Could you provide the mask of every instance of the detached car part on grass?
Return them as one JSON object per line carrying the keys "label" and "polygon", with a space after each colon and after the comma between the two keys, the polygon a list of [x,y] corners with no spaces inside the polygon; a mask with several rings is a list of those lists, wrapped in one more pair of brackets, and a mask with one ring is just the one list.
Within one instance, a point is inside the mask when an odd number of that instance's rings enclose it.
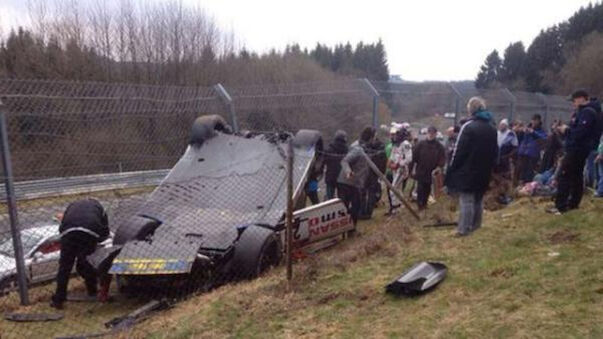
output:
{"label": "detached car part on grass", "polygon": [[435,262],[421,262],[416,264],[391,283],[386,286],[386,292],[397,295],[416,296],[430,291],[446,278],[447,272],[447,268],[444,264]]}
{"label": "detached car part on grass", "polygon": [[[191,141],[183,156],[136,213],[117,228],[113,248],[97,252],[90,258],[92,263],[101,269],[105,268],[125,281],[125,285],[147,287],[158,285],[165,289],[166,282],[180,290],[209,288],[227,281],[254,278],[269,267],[280,263],[283,251],[284,215],[286,210],[287,142],[292,135],[285,133],[230,135],[223,119],[215,116],[203,116],[193,124]],[[354,227],[346,208],[338,198],[319,205],[300,209],[295,215],[295,245],[300,246],[340,234]],[[303,207],[305,183],[316,158],[322,149],[322,140],[318,131],[301,130],[293,138],[294,163],[293,167],[294,205]]]}

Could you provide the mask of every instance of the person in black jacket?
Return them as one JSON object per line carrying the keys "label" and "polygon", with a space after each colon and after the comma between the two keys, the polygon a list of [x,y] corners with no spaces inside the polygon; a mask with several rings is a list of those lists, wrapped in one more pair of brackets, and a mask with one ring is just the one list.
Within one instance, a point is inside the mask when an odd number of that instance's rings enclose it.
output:
{"label": "person in black jacket", "polygon": [[326,191],[326,201],[336,197],[337,181],[341,168],[341,161],[348,152],[347,137],[346,131],[339,130],[335,132],[334,140],[329,145],[326,150],[324,158],[326,169],[325,177]]}
{"label": "person in black jacket", "polygon": [[555,207],[546,211],[555,214],[565,213],[570,210],[579,208],[584,189],[584,182],[583,173],[586,160],[589,155],[596,147],[600,136],[598,131],[597,122],[597,115],[601,113],[601,105],[599,101],[595,99],[590,99],[588,93],[583,90],[577,90],[571,95],[571,99],[576,110],[571,120],[570,124],[559,127],[560,132],[565,135],[566,139],[565,144],[565,154],[562,161],[559,175],[557,179],[558,183],[558,189],[555,201]]}
{"label": "person in black jacket", "polygon": [[471,119],[463,125],[459,133],[457,145],[453,154],[451,163],[446,174],[445,184],[450,193],[459,193],[460,209],[458,227],[458,235],[463,236],[470,234],[481,226],[483,209],[483,196],[489,185],[492,171],[495,165],[498,153],[497,132],[492,122],[492,114],[486,110],[486,104],[482,98],[476,97],[470,99],[467,106]]}
{"label": "person in black jacket", "polygon": [[[372,218],[373,211],[381,197],[382,191],[378,176],[371,170],[368,171],[365,187],[362,191],[362,205],[360,219],[367,220]],[[385,152],[385,144],[377,138],[376,138],[366,145],[365,149],[371,160],[383,174],[385,172],[387,165],[387,158]]]}
{"label": "person in black jacket", "polygon": [[[110,234],[107,215],[103,207],[96,199],[85,199],[71,203],[64,212],[59,229],[61,240],[61,248],[58,273],[56,279],[57,283],[56,292],[52,297],[51,306],[60,310],[66,298],[69,277],[75,263],[77,273],[84,278],[88,294],[94,297],[97,293],[97,273],[93,266],[85,258],[96,250],[97,244],[108,238]],[[110,281],[108,276],[104,276],[101,283],[107,291]]]}
{"label": "person in black jacket", "polygon": [[442,169],[446,162],[446,151],[444,147],[436,138],[437,134],[437,129],[431,125],[428,129],[427,139],[421,141],[414,147],[413,151],[411,167],[411,172],[417,183],[417,204],[420,211],[424,210],[427,206],[429,196],[431,192],[432,180],[433,171],[438,168]]}

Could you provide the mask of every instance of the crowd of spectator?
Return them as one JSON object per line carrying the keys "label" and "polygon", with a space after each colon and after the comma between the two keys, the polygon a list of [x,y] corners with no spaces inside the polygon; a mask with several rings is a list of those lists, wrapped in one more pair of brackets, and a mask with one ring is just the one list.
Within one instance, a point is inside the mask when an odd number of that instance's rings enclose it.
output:
{"label": "crowd of spectator", "polygon": [[[385,143],[379,139],[375,128],[366,126],[358,139],[349,145],[346,132],[338,131],[315,165],[315,169],[306,188],[307,194],[313,204],[319,203],[318,183],[323,174],[326,187],[326,200],[338,197],[346,204],[354,221],[371,218],[375,207],[382,197],[382,185],[379,177],[368,164],[369,158],[397,191],[408,193],[420,212],[427,209],[432,191],[439,192],[443,185],[449,194],[459,198],[458,236],[466,236],[481,226],[484,196],[489,187],[494,187],[498,204],[507,205],[518,195],[544,195],[554,197],[555,206],[546,210],[557,215],[579,207],[585,186],[594,186],[596,197],[603,197],[603,120],[600,102],[583,90],[577,90],[570,97],[575,109],[568,122],[555,120],[547,130],[541,115],[535,114],[528,123],[503,119],[496,123],[484,100],[478,97],[471,98],[467,105],[468,115],[459,124],[446,129],[446,139],[433,125],[417,133],[409,123],[392,123],[388,130],[390,139]],[[388,206],[386,215],[395,214],[402,204],[388,187],[386,193]]]}

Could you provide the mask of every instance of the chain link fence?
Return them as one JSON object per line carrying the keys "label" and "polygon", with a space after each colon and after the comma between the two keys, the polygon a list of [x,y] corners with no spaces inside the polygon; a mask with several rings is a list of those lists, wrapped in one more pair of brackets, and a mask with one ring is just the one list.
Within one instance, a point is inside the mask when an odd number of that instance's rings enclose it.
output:
{"label": "chain link fence", "polygon": [[[28,323],[0,320],[1,337],[59,337],[111,332],[126,326],[132,318],[122,317],[144,305],[150,310],[226,283],[254,277],[265,270],[280,263],[285,246],[284,225],[287,202],[287,180],[291,180],[298,211],[305,205],[306,179],[323,146],[316,141],[295,146],[290,152],[287,144],[300,129],[320,131],[326,145],[338,129],[346,131],[350,141],[356,140],[364,127],[406,121],[449,127],[461,118],[468,98],[477,94],[485,97],[496,117],[527,121],[532,114],[539,113],[550,123],[554,119],[567,119],[571,108],[564,98],[504,90],[482,91],[446,83],[402,84],[354,79],[327,82],[247,86],[217,85],[209,88],[5,79],[0,81],[1,119],[4,144],[11,152],[3,151],[4,169],[1,176],[7,184],[1,193],[0,236],[0,312],[57,313],[47,305],[54,294],[61,250],[89,254],[88,240],[74,236],[59,238],[59,222],[54,215],[64,212],[71,202],[85,198],[95,198],[107,210],[110,235],[102,256],[82,260],[73,271],[80,276],[71,278],[62,321]],[[201,148],[191,141],[191,128],[202,114],[220,117],[234,133],[207,137]],[[114,302],[100,304],[91,302],[93,280],[80,277],[90,275],[90,264],[106,287],[107,273],[114,277],[109,293]],[[12,235],[19,230],[23,261],[17,259],[19,255]],[[27,290],[18,282],[17,267],[22,261]],[[334,205],[329,207],[329,215],[346,214]],[[290,155],[294,158],[291,174],[287,174],[287,162]]]}

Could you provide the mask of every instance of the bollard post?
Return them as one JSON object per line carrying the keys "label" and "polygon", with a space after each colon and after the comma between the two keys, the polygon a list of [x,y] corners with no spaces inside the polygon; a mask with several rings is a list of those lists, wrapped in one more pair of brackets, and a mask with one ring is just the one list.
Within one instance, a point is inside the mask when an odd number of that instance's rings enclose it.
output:
{"label": "bollard post", "polygon": [[458,117],[460,113],[460,108],[462,95],[454,85],[453,83],[448,83],[450,87],[453,91],[455,95],[455,108],[454,125],[456,126],[458,122]]}
{"label": "bollard post", "polygon": [[378,107],[380,94],[372,84],[367,78],[366,78],[361,79],[361,80],[372,95],[373,97],[373,102],[372,123],[374,128],[377,129],[379,128]]}
{"label": "bollard post", "polygon": [[221,99],[225,102],[228,107],[230,117],[233,130],[235,133],[239,131],[237,117],[234,105],[234,101],[230,95],[223,86],[222,84],[218,83],[218,84],[214,86],[214,88],[218,93]]}
{"label": "bollard post", "polygon": [[14,251],[17,274],[17,281],[21,305],[28,305],[29,303],[26,270],[24,262],[24,255],[19,227],[15,194],[14,190],[12,168],[6,122],[6,118],[5,109],[3,104],[0,100],[0,140],[2,152],[2,162],[4,174],[4,181],[6,190],[7,206],[10,222],[10,227]]}
{"label": "bollard post", "polygon": [[541,101],[544,109],[544,123],[543,121],[544,126],[548,126],[548,122],[549,108],[548,102],[546,96],[542,93],[538,93],[536,94]]}
{"label": "bollard post", "polygon": [[293,232],[293,175],[294,153],[292,137],[288,140],[287,165],[287,200],[286,223],[286,250],[287,279],[290,284],[292,278],[292,254]]}
{"label": "bollard post", "polygon": [[508,88],[504,88],[503,91],[507,96],[510,100],[510,104],[509,121],[511,123],[513,121],[515,112],[516,104],[516,98]]}

